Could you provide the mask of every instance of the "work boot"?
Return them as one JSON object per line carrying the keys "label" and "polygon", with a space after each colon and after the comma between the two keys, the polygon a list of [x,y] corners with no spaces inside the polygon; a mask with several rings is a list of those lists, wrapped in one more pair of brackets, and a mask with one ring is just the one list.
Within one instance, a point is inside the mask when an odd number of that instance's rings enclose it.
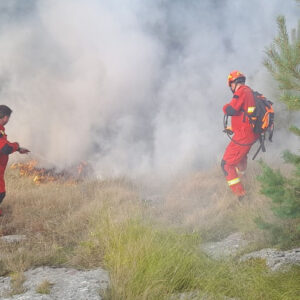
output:
{"label": "work boot", "polygon": [[235,195],[237,195],[239,201],[243,201],[241,200],[245,197],[246,193],[246,192],[241,184],[236,184],[238,185],[234,186],[234,190],[233,191]]}
{"label": "work boot", "polygon": [[231,189],[235,195],[240,196],[244,196],[246,192],[245,191],[241,182],[237,182],[239,183],[230,186]]}
{"label": "work boot", "polygon": [[244,189],[242,190],[240,190],[236,193],[238,197],[238,200],[241,202],[244,198],[245,200],[246,193]]}

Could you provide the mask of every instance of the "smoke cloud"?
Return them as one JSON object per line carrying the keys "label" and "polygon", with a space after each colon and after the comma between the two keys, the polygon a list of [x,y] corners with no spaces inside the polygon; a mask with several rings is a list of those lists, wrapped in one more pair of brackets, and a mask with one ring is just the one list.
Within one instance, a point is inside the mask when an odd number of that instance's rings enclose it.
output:
{"label": "smoke cloud", "polygon": [[231,99],[231,93],[226,85],[226,77],[231,70],[238,69],[247,75],[247,84],[271,98],[276,96],[275,85],[262,65],[265,47],[269,46],[277,32],[276,16],[283,13],[287,18],[288,26],[295,26],[299,13],[299,8],[292,0],[282,5],[282,0],[262,1],[217,0],[189,1],[162,0],[158,1],[118,0],[103,1],[97,0],[72,0],[32,1],[0,1],[0,102],[11,107],[14,112],[7,128],[9,139],[19,141],[23,147],[27,147],[45,164],[51,164],[63,169],[84,160],[92,163],[100,176],[124,175],[139,176],[146,174],[165,176],[175,175],[181,172],[203,168],[219,162],[228,141],[222,132],[222,106]]}

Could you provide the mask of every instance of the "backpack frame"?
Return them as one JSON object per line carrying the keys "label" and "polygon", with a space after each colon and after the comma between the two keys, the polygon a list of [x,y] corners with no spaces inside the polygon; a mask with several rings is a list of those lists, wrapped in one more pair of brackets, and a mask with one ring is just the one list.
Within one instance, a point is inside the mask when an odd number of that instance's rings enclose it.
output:
{"label": "backpack frame", "polygon": [[[248,112],[244,112],[244,118],[248,117],[249,121],[253,128],[253,132],[259,135],[258,139],[260,143],[260,145],[257,151],[253,156],[252,160],[254,160],[260,151],[266,152],[265,144],[264,144],[266,137],[266,133],[268,133],[268,139],[271,143],[272,141],[274,126],[274,118],[275,114],[272,105],[274,104],[257,91],[252,91],[255,103],[255,107],[248,108]],[[237,142],[230,136],[233,132],[227,129],[228,115],[224,115],[224,132],[226,132],[230,140],[237,144],[241,146],[249,146],[253,145],[256,141],[252,143],[248,144],[242,144]]]}

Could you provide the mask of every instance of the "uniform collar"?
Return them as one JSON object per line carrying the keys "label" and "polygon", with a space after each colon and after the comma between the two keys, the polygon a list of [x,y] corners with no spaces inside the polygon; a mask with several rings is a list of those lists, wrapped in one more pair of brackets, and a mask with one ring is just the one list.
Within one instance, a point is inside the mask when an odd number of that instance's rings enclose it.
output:
{"label": "uniform collar", "polygon": [[248,86],[244,84],[245,85],[241,85],[236,89],[235,93],[246,88],[250,88]]}

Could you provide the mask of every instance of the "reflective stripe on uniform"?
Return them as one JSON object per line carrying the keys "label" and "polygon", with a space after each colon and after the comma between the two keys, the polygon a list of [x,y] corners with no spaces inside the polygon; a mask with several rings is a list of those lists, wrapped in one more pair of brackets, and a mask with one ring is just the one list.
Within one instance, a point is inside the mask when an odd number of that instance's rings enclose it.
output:
{"label": "reflective stripe on uniform", "polygon": [[240,182],[240,178],[238,176],[237,178],[227,181],[229,186],[235,185],[236,184]]}
{"label": "reflective stripe on uniform", "polygon": [[247,113],[248,112],[249,113],[253,113],[255,109],[255,107],[248,107]]}

